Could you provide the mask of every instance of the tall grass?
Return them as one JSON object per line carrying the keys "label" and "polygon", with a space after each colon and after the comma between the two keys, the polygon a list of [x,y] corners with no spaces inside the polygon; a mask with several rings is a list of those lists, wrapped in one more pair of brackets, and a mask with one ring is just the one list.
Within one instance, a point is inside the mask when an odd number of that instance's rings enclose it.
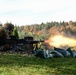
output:
{"label": "tall grass", "polygon": [[20,54],[0,54],[0,75],[76,75],[76,58],[68,57],[70,58],[55,58],[43,59],[38,57],[32,56],[34,55],[29,56]]}

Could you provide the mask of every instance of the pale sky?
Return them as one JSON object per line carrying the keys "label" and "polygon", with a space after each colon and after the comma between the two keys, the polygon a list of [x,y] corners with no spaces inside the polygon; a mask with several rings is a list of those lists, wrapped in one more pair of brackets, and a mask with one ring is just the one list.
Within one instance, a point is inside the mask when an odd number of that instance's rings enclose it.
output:
{"label": "pale sky", "polygon": [[73,20],[71,21],[76,21],[76,0],[0,0],[0,21],[2,24],[8,22],[12,22],[13,24],[20,25],[33,24],[37,24],[35,23],[39,24],[43,22],[45,23],[47,22],[56,21],[60,22],[61,21],[68,21]]}

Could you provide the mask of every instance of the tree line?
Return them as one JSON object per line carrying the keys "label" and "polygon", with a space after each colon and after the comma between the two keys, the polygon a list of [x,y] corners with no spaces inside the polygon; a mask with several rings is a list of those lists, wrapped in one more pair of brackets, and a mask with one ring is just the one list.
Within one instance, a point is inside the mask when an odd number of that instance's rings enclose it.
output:
{"label": "tree line", "polygon": [[59,34],[71,36],[75,36],[76,34],[76,22],[71,21],[67,22],[63,22],[65,21],[61,22],[50,22],[38,24],[27,25],[21,26],[16,27],[18,28],[18,32],[20,35],[19,34],[20,38],[23,38],[25,36],[32,36],[35,38],[33,39],[40,40],[40,39],[43,40],[50,37],[50,36]]}
{"label": "tree line", "polygon": [[[40,24],[24,25],[22,26],[13,25],[15,26],[13,34],[14,34],[19,38],[23,38],[27,36],[31,36],[34,37],[35,40],[41,40],[39,39],[44,40],[45,40],[45,39],[50,37],[50,36],[58,34],[67,35],[68,33],[68,37],[70,35],[71,36],[75,36],[76,34],[76,22],[71,21],[67,22],[62,21],[64,22],[59,22],[53,21],[55,22],[51,21],[53,22],[49,22],[43,23],[43,22]],[[0,26],[3,26],[3,24],[0,24]],[[4,24],[8,24],[10,23],[6,23]],[[11,22],[10,24],[12,24]]]}

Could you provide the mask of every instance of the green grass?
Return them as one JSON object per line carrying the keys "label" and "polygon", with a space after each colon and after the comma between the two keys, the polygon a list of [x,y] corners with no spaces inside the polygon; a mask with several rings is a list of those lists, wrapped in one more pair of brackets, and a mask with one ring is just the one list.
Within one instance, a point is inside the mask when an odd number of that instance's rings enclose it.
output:
{"label": "green grass", "polygon": [[76,75],[76,58],[69,57],[67,58],[56,58],[42,59],[38,57],[36,57],[32,55],[33,56],[29,56],[18,54],[0,54],[0,75]]}

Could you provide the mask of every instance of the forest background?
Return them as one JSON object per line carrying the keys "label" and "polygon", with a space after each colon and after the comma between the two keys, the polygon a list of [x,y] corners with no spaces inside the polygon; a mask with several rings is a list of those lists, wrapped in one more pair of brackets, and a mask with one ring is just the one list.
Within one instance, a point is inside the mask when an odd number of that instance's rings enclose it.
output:
{"label": "forest background", "polygon": [[64,35],[70,37],[76,38],[76,22],[71,21],[67,22],[62,21],[64,22],[58,22],[54,21],[56,22],[50,22],[38,24],[26,25],[20,26],[16,26],[19,36],[19,38],[24,38],[26,36],[31,36],[35,39],[33,40],[44,40],[48,38],[53,35],[59,35],[57,34]]}

